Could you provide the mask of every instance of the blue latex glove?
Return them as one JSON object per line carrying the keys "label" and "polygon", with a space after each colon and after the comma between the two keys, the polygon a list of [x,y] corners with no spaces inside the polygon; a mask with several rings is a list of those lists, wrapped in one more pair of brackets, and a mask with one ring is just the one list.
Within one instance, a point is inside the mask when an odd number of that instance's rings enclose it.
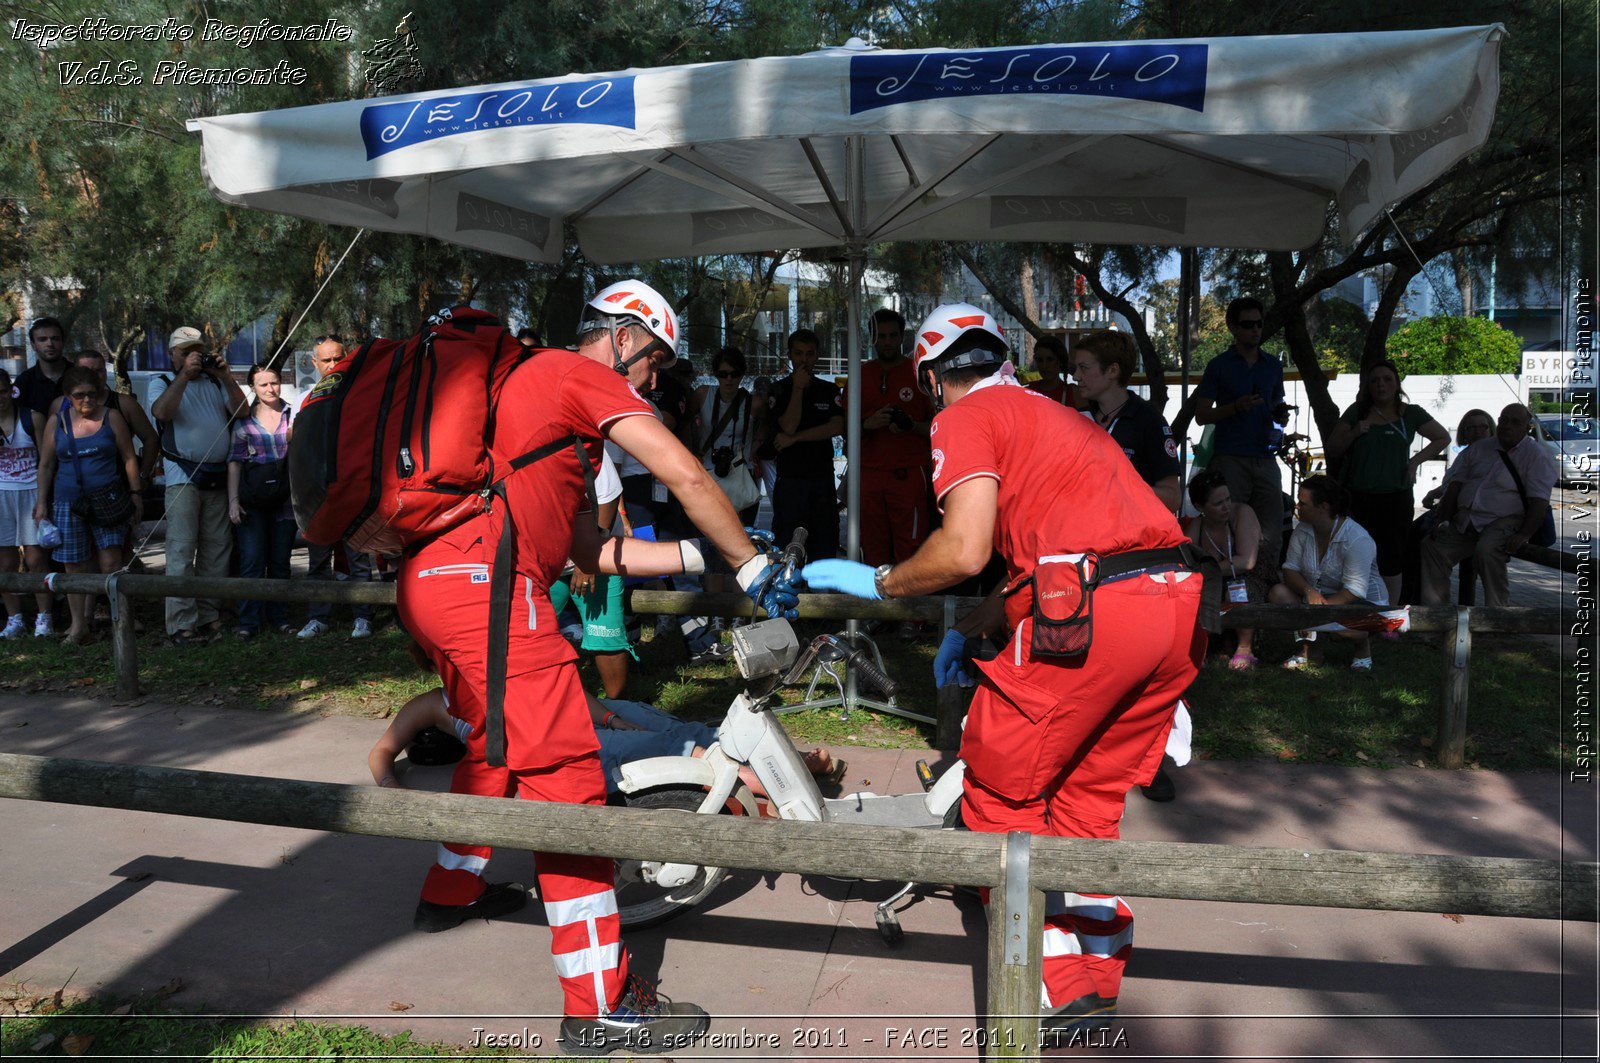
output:
{"label": "blue latex glove", "polygon": [[800,575],[811,590],[840,592],[867,600],[882,600],[877,590],[874,567],[858,562],[842,559],[827,559],[813,562],[805,566]]}
{"label": "blue latex glove", "polygon": [[798,595],[794,575],[786,570],[786,563],[767,563],[753,583],[747,588],[747,592],[759,608],[765,611],[768,618],[782,617],[791,620],[798,619]]}
{"label": "blue latex glove", "polygon": [[954,681],[959,686],[971,686],[973,681],[965,668],[967,638],[952,627],[947,630],[934,659],[933,668],[936,688],[940,688]]}

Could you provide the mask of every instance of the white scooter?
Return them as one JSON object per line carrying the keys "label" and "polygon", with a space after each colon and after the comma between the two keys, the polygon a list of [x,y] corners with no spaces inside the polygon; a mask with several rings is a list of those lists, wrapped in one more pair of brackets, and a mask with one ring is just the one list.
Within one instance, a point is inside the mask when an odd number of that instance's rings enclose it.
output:
{"label": "white scooter", "polygon": [[[696,813],[760,815],[756,798],[740,777],[740,768],[749,767],[765,791],[771,812],[781,819],[906,827],[955,828],[964,772],[960,761],[935,781],[925,762],[916,765],[924,790],[899,796],[863,792],[825,799],[775,712],[780,687],[801,681],[815,667],[837,680],[841,665],[855,669],[858,678],[892,697],[896,684],[874,664],[865,645],[855,646],[843,635],[821,635],[801,654],[797,636],[786,619],[773,619],[733,630],[733,653],[746,687],[734,698],[720,726],[719,737],[702,758],[679,756],[638,760],[623,766],[620,790],[630,807],[679,809]],[[618,860],[616,884],[621,923],[625,928],[656,925],[693,908],[711,894],[727,875],[724,868],[660,861]],[[915,884],[909,883],[877,906],[879,932],[892,944],[903,935],[893,907]],[[797,568],[800,559],[798,542],[784,554],[788,566]]]}

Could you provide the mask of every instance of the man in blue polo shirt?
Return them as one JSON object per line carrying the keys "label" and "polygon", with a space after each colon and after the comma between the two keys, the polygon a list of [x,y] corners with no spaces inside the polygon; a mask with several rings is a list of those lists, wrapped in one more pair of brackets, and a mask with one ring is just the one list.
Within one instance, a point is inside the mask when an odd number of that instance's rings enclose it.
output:
{"label": "man in blue polo shirt", "polygon": [[1287,421],[1281,361],[1261,351],[1264,311],[1260,300],[1244,296],[1229,303],[1225,319],[1235,343],[1207,364],[1196,392],[1198,403],[1194,421],[1200,425],[1215,424],[1214,454],[1209,467],[1225,477],[1234,503],[1248,503],[1258,516],[1269,559],[1279,558],[1284,514],[1281,473],[1272,449],[1275,427]]}

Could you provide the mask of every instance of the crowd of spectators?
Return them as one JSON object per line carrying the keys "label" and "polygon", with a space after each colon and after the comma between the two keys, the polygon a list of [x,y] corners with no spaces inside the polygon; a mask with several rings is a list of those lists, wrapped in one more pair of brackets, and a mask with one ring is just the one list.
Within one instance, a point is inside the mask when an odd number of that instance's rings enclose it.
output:
{"label": "crowd of spectators", "polygon": [[[1497,421],[1478,409],[1461,419],[1444,484],[1422,500],[1425,514],[1413,522],[1413,487],[1422,464],[1443,454],[1451,438],[1427,411],[1407,401],[1394,363],[1371,365],[1326,447],[1335,476],[1307,479],[1294,502],[1299,524],[1285,547],[1276,452],[1285,419],[1282,364],[1261,349],[1263,306],[1245,297],[1226,308],[1233,344],[1208,364],[1193,403],[1196,423],[1216,425],[1210,464],[1189,481],[1185,531],[1194,546],[1220,563],[1230,606],[1271,601],[1307,604],[1443,602],[1457,563],[1466,589],[1481,578],[1489,605],[1507,602],[1506,559],[1547,524],[1555,464],[1529,433],[1527,408],[1509,405]],[[167,340],[173,369],[150,382],[148,412],[129,394],[108,389],[105,359],[90,351],[68,358],[61,322],[43,317],[28,330],[37,363],[14,380],[0,369],[0,571],[116,572],[131,560],[140,501],[161,463],[167,573],[288,579],[296,540],[285,461],[294,415],[279,369],[254,365],[242,388],[199,329],[180,327]],[[733,346],[715,351],[699,384],[689,358],[657,374],[647,395],[662,422],[712,473],[747,524],[754,526],[763,493],[771,503],[771,530],[780,546],[803,527],[813,559],[839,553],[842,506],[837,454],[845,431],[845,390],[815,372],[823,344],[803,328],[788,337],[789,375],[748,385],[746,354]],[[871,317],[874,357],[862,366],[861,543],[868,564],[891,564],[910,556],[939,519],[927,490],[939,454],[927,435],[933,409],[912,375],[903,317],[884,308]],[[1056,336],[1039,337],[1033,347],[1034,392],[1082,412],[1110,432],[1166,508],[1179,512],[1182,482],[1176,438],[1160,411],[1129,390],[1137,355],[1128,337],[1112,331],[1067,346]],[[301,622],[281,603],[172,599],[165,603],[165,634],[178,645],[271,633],[313,639],[333,632],[330,604],[312,603]],[[622,613],[622,580],[573,570],[562,582],[575,641],[594,656],[612,698],[623,694],[638,627]],[[613,446],[607,472],[619,487],[601,514],[615,533],[670,540],[695,535],[679,508],[637,460]],[[308,578],[369,580],[375,559],[341,545],[309,547]],[[663,617],[657,632],[681,631],[691,658],[720,657],[719,619]],[[1223,653],[1234,671],[1258,666],[1256,631],[1230,634]],[[92,600],[69,595],[67,640],[91,638]],[[339,336],[317,336],[311,360],[320,378],[345,355]],[[23,595],[6,594],[4,639],[29,633]],[[51,594],[35,594],[34,636],[57,634]],[[718,591],[728,578],[713,567],[703,578],[675,577],[656,586]],[[1314,632],[1303,632],[1286,668],[1318,660]],[[356,606],[347,635],[361,639],[373,633],[371,607]],[[1354,631],[1356,669],[1372,667],[1367,636]],[[109,492],[126,496],[126,506],[89,505],[88,497]],[[531,349],[543,342],[531,328],[517,335]]]}

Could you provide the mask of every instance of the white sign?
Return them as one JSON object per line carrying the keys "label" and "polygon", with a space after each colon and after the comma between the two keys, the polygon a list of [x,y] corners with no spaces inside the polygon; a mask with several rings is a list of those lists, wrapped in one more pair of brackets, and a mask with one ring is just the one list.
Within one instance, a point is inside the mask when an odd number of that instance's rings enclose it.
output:
{"label": "white sign", "polygon": [[1587,351],[1580,354],[1576,352],[1553,352],[1523,353],[1522,380],[1525,389],[1547,389],[1594,388],[1596,378],[1594,352]]}

